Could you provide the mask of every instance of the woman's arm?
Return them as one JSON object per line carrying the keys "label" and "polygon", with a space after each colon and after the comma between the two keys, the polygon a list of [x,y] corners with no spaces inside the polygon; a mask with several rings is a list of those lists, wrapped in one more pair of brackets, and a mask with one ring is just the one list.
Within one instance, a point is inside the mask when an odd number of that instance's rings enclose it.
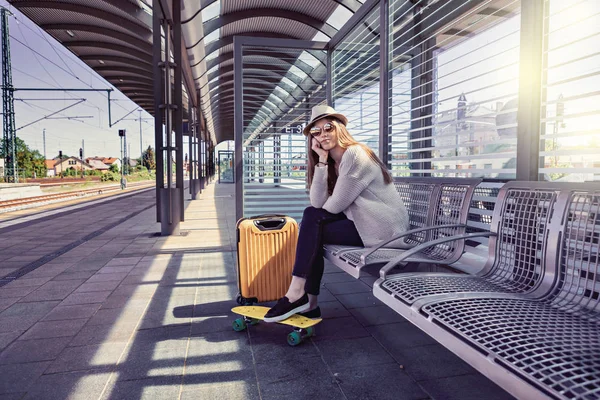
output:
{"label": "woman's arm", "polygon": [[318,208],[322,208],[326,202],[329,196],[328,194],[327,179],[327,166],[316,166],[310,189],[310,202],[313,207]]}
{"label": "woman's arm", "polygon": [[327,199],[322,208],[334,214],[340,213],[347,209],[356,199],[369,185],[376,177],[377,173],[381,174],[380,168],[374,163],[360,146],[355,145],[348,148],[344,154],[339,170],[339,175],[332,195]]}

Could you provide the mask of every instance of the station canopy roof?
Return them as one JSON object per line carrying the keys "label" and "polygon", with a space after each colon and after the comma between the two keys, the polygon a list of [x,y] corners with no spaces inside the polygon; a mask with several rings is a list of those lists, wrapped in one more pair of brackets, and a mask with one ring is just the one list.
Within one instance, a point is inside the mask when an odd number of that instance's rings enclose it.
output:
{"label": "station canopy roof", "polygon": [[[233,78],[233,39],[235,35],[322,41],[328,41],[361,6],[363,0],[182,0],[183,59],[189,62],[183,65],[184,107],[188,105],[188,93],[192,94],[190,100],[194,105],[196,101],[194,93],[199,88],[201,107],[206,117],[208,130],[216,143],[233,139],[233,93],[231,89]],[[152,52],[152,0],[9,0],[10,3],[72,52],[104,78],[146,111],[154,114]],[[262,89],[277,91],[276,87],[289,80],[284,79],[288,71],[277,68],[271,72],[281,78],[245,83],[246,88],[255,84]],[[170,13],[170,0],[159,0],[165,12]],[[218,93],[218,106],[211,105],[215,100]]]}

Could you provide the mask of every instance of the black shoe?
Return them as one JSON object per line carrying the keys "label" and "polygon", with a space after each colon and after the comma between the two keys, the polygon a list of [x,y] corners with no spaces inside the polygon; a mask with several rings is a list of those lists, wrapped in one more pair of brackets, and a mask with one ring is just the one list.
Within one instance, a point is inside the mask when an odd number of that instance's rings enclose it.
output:
{"label": "black shoe", "polygon": [[301,312],[297,314],[312,319],[320,319],[321,317],[321,311],[319,306],[318,305],[315,309],[304,312]]}
{"label": "black shoe", "polygon": [[270,309],[265,315],[266,316],[262,319],[266,322],[276,322],[284,320],[297,313],[307,310],[310,306],[307,294],[304,294],[300,299],[292,303],[290,303],[288,298],[285,296],[278,301],[275,306]]}

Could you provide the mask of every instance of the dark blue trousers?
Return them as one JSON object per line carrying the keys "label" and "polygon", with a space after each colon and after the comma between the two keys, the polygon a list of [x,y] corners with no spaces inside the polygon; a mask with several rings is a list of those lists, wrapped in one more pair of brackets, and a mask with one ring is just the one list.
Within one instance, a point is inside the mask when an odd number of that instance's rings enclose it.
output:
{"label": "dark blue trousers", "polygon": [[342,213],[338,214],[333,214],[323,209],[308,207],[304,211],[299,233],[295,263],[292,275],[306,278],[305,292],[314,295],[318,295],[324,269],[323,248],[323,243],[356,246],[364,246],[353,222]]}

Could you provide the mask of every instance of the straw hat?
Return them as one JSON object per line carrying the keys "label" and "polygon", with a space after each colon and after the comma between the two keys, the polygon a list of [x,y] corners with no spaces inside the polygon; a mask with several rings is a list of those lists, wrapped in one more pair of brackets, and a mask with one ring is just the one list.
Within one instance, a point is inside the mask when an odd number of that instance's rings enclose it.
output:
{"label": "straw hat", "polygon": [[317,105],[312,108],[311,115],[311,120],[306,126],[303,131],[304,135],[309,135],[310,130],[316,121],[328,117],[333,117],[341,121],[345,126],[348,122],[347,118],[343,115],[336,112],[332,107],[325,105]]}

